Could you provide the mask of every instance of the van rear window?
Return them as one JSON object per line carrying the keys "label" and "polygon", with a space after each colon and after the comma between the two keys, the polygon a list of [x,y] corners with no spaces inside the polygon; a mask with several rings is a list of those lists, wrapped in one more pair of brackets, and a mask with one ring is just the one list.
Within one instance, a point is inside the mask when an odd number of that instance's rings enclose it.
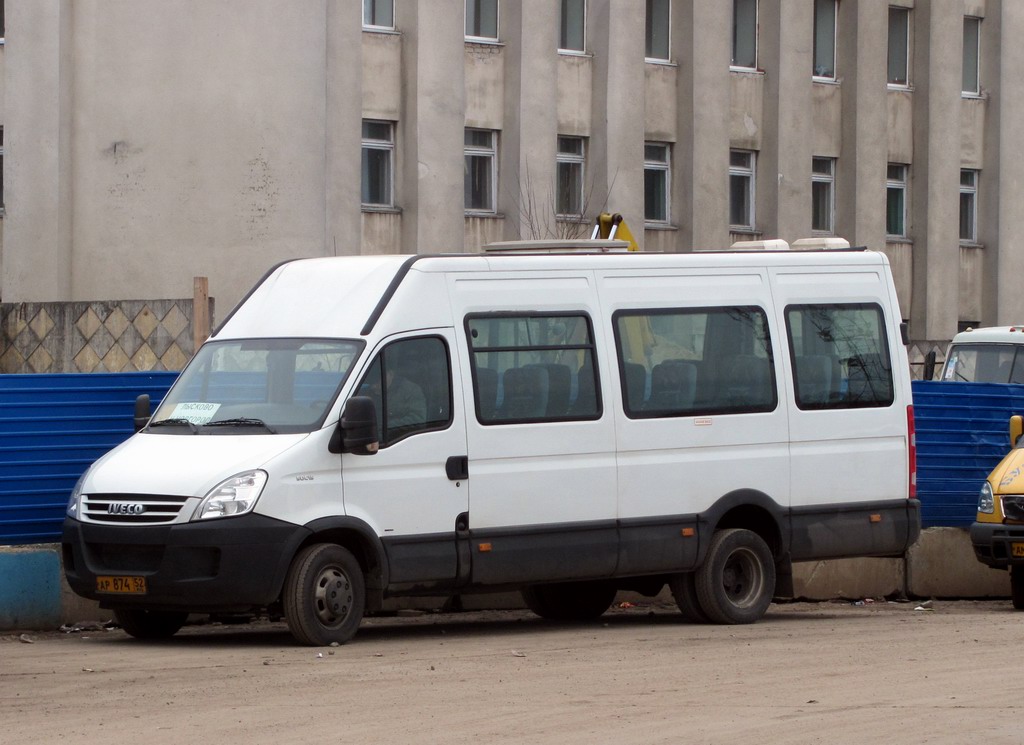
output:
{"label": "van rear window", "polygon": [[625,413],[631,418],[648,418],[773,411],[777,405],[776,379],[766,314],[761,308],[750,306],[620,311],[614,317],[616,342]]}
{"label": "van rear window", "polygon": [[798,408],[806,410],[890,406],[894,400],[892,368],[882,308],[876,304],[789,305],[785,310],[794,375],[795,398]]}
{"label": "van rear window", "polygon": [[466,331],[471,353],[472,375],[478,422],[486,425],[531,422],[584,420],[600,418],[601,404],[590,320],[586,315],[566,314],[495,314],[466,317]]}

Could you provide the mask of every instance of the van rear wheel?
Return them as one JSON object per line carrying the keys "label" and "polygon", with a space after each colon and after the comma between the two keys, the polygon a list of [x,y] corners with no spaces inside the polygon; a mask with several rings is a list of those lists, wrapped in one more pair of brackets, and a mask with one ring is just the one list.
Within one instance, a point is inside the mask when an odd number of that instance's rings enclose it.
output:
{"label": "van rear wheel", "polygon": [[189,614],[185,612],[155,611],[133,608],[114,608],[114,616],[116,621],[129,635],[138,639],[148,640],[165,639],[174,635],[185,623]]}
{"label": "van rear wheel", "polygon": [[690,572],[673,575],[669,580],[669,585],[677,606],[685,620],[695,623],[708,623],[710,619],[701,606],[697,594],[695,573]]}
{"label": "van rear wheel", "polygon": [[530,586],[523,589],[522,594],[525,602],[529,609],[542,618],[558,621],[581,621],[597,619],[606,612],[615,598],[616,590],[614,585],[604,582],[569,582]]}
{"label": "van rear wheel", "polygon": [[724,624],[745,624],[754,622],[763,616],[772,600],[775,584],[775,569],[772,554],[766,542],[754,532],[743,529],[724,529],[714,534],[704,563],[696,573],[695,583],[699,604],[711,621]]}
{"label": "van rear wheel", "polygon": [[1017,610],[1024,610],[1024,565],[1012,567],[1010,571],[1011,589],[1011,595],[1013,608]]}
{"label": "van rear wheel", "polygon": [[282,598],[286,622],[293,636],[301,643],[312,646],[326,646],[332,643],[343,644],[354,636],[362,619],[365,605],[365,579],[359,563],[348,549],[332,544],[314,544],[303,549],[293,561],[286,579]]}

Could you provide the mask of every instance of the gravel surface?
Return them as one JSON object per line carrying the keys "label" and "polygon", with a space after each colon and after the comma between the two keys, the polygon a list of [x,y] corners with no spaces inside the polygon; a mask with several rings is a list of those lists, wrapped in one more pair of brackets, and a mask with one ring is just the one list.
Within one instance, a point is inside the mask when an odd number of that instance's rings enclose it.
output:
{"label": "gravel surface", "polygon": [[521,610],[367,618],[352,643],[338,648],[296,647],[283,624],[258,621],[248,625],[190,625],[166,643],[138,642],[119,630],[89,629],[72,633],[15,633],[0,636],[0,743],[367,743],[772,743],[1024,743],[1023,664],[1012,656],[1022,637],[1022,616],[1006,602],[891,602],[774,604],[762,621],[746,627],[685,624],[673,607],[654,602],[615,607],[596,624],[549,624]]}

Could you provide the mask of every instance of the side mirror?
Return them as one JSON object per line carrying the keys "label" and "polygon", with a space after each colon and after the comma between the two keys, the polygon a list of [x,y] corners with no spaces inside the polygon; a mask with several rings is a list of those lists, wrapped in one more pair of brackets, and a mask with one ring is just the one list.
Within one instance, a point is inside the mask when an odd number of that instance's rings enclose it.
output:
{"label": "side mirror", "polygon": [[1024,432],[1024,417],[1019,415],[1015,415],[1010,418],[1009,425],[1009,437],[1011,448],[1016,446],[1018,440]]}
{"label": "side mirror", "polygon": [[925,355],[924,360],[922,379],[928,381],[933,380],[936,366],[936,350],[931,350]]}
{"label": "side mirror", "polygon": [[337,429],[329,447],[331,452],[348,453],[359,455],[372,455],[379,450],[379,440],[377,428],[377,413],[373,399],[363,396],[354,396],[346,401]]}
{"label": "side mirror", "polygon": [[147,394],[142,394],[137,397],[134,407],[134,416],[133,423],[135,432],[140,431],[148,422],[151,416],[151,407],[150,396]]}

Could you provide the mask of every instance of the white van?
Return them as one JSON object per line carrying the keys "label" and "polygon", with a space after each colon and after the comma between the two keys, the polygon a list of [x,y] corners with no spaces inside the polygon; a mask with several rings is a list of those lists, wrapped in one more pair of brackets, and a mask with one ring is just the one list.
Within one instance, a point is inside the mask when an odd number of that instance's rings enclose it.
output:
{"label": "white van", "polygon": [[836,557],[901,555],[919,534],[909,370],[889,265],[880,252],[850,251],[713,252],[685,254],[593,253],[351,257],[295,260],[273,268],[204,344],[142,430],[91,466],[72,493],[63,535],[65,575],[75,591],[114,610],[121,625],[136,638],[170,636],[191,613],[267,612],[284,617],[297,640],[314,646],[350,640],[364,615],[388,598],[521,589],[529,607],[547,619],[588,619],[605,613],[619,588],[655,595],[668,583],[687,618],[722,623],[753,623],[776,597],[792,593],[791,562]]}
{"label": "white van", "polygon": [[958,333],[950,343],[940,379],[944,381],[1008,383],[1024,383],[1024,326],[1002,326],[971,329]]}

